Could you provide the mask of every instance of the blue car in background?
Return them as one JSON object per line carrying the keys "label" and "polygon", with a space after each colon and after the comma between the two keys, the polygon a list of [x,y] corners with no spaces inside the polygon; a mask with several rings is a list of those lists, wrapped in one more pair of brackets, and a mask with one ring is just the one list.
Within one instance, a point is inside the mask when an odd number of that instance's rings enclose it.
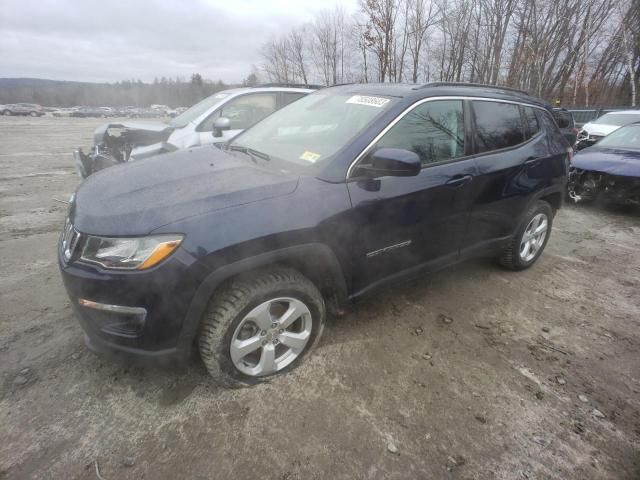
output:
{"label": "blue car in background", "polygon": [[640,205],[640,121],[620,128],[607,136],[594,145],[577,153],[572,160],[568,183],[568,196],[576,202],[583,201],[592,201],[600,196],[619,204],[627,204]]}

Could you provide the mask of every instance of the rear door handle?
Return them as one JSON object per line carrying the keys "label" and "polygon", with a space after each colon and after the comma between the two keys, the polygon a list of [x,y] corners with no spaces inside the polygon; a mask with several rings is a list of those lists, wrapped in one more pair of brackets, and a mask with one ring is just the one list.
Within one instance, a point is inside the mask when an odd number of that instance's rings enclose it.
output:
{"label": "rear door handle", "polygon": [[456,175],[447,181],[446,184],[448,186],[458,187],[468,183],[473,179],[473,175]]}
{"label": "rear door handle", "polygon": [[531,165],[536,163],[540,161],[542,159],[539,157],[533,157],[533,156],[527,158],[524,163],[526,165]]}

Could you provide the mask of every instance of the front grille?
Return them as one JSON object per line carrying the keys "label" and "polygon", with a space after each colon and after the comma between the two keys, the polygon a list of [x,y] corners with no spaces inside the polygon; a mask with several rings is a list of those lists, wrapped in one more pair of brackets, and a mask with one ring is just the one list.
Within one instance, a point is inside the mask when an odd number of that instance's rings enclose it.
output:
{"label": "front grille", "polygon": [[65,222],[61,245],[62,250],[64,258],[67,262],[72,258],[76,248],[77,248],[79,242],[80,236],[79,232],[76,231],[68,218],[67,218]]}

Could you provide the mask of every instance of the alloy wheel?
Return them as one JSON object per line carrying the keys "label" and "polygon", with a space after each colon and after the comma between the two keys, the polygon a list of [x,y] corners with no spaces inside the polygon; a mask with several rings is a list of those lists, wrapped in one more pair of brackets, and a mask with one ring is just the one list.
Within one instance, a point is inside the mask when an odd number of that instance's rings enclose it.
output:
{"label": "alloy wheel", "polygon": [[546,214],[542,213],[539,213],[533,217],[527,226],[522,236],[519,252],[520,258],[525,262],[529,262],[534,259],[542,247],[546,238],[548,227],[548,219]]}
{"label": "alloy wheel", "polygon": [[233,334],[230,345],[230,356],[235,367],[244,374],[251,376],[265,376],[281,370],[290,364],[301,355],[311,338],[312,326],[312,316],[308,307],[302,301],[289,297],[273,298],[264,302],[252,309],[239,323]]}

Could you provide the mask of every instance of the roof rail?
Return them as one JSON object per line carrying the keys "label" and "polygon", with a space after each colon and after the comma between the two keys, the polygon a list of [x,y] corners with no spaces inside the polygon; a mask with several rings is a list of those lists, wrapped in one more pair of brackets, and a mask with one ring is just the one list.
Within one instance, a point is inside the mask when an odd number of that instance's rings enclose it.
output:
{"label": "roof rail", "polygon": [[301,88],[314,89],[320,89],[325,87],[321,85],[308,84],[286,83],[265,83],[261,84],[250,87],[252,88],[275,87]]}
{"label": "roof rail", "polygon": [[526,91],[510,87],[495,85],[490,85],[477,83],[465,82],[430,82],[413,88],[416,90],[429,87],[452,86],[459,86],[463,87],[467,86],[474,87],[479,87],[492,89],[510,91],[526,95],[530,95]]}

